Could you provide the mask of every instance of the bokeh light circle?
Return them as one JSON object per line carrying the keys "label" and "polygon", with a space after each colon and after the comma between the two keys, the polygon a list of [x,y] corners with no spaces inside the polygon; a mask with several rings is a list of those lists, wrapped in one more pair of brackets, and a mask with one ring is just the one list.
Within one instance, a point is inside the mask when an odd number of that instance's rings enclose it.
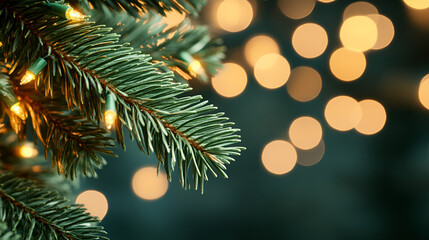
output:
{"label": "bokeh light circle", "polygon": [[323,138],[318,145],[314,148],[309,150],[302,150],[298,149],[297,151],[298,157],[297,163],[302,166],[312,166],[318,163],[323,158],[325,151],[325,144],[323,140]]}
{"label": "bokeh light circle", "polygon": [[87,208],[86,212],[89,212],[92,216],[96,216],[97,217],[101,220],[104,218],[107,213],[108,209],[108,202],[105,196],[101,192],[93,190],[88,190],[79,194],[76,199],[76,204],[83,204],[84,208]]}
{"label": "bokeh light circle", "polygon": [[362,111],[358,102],[354,98],[347,96],[338,96],[331,99],[327,104],[325,108],[325,118],[328,124],[333,128],[340,131],[347,131],[352,129],[358,124],[362,117]]}
{"label": "bokeh light circle", "polygon": [[296,147],[301,149],[308,150],[313,148],[317,146],[320,142],[322,138],[322,129],[321,125],[317,120],[313,118],[308,116],[304,116],[296,119],[293,121],[289,129],[289,137],[291,141]]}
{"label": "bokeh light circle", "polygon": [[414,9],[416,9],[421,10],[429,8],[429,1],[427,0],[403,0],[406,5]]}
{"label": "bokeh light circle", "polygon": [[289,77],[291,72],[289,62],[282,56],[278,54],[266,54],[259,59],[256,64],[254,68],[254,74],[256,79],[260,85],[266,88],[271,89],[275,89],[280,87],[284,85],[287,81]]}
{"label": "bokeh light circle", "polygon": [[318,96],[321,90],[322,86],[322,80],[320,74],[314,69],[310,67],[304,66],[299,67],[295,68],[291,71],[290,77],[287,83],[287,90],[290,96],[294,99],[301,102],[307,102],[312,100]]}
{"label": "bokeh light circle", "polygon": [[343,23],[340,30],[340,38],[345,48],[352,50],[362,52],[370,49],[376,44],[378,34],[377,30],[377,26],[375,22],[370,18],[366,16],[354,16],[346,19]]}
{"label": "bokeh light circle", "polygon": [[272,38],[270,36],[264,35],[258,35],[253,37],[246,43],[245,48],[245,57],[248,63],[252,66],[254,66],[259,58],[267,54],[271,53],[275,53],[279,54],[280,53],[280,49],[277,42]]}
{"label": "bokeh light circle", "polygon": [[328,36],[324,28],[318,24],[312,23],[306,23],[299,26],[294,32],[292,38],[292,43],[293,47],[297,53],[301,56],[305,58],[315,58],[321,55],[325,51],[328,44]]}
{"label": "bokeh light circle", "polygon": [[420,83],[418,92],[418,96],[421,103],[426,109],[429,109],[429,74],[424,77],[423,78]]}
{"label": "bokeh light circle", "polygon": [[318,0],[319,2],[326,3],[330,3],[336,1],[334,0]]}
{"label": "bokeh light circle", "polygon": [[164,195],[167,191],[168,187],[168,181],[165,173],[160,171],[157,175],[157,168],[153,167],[144,167],[137,171],[134,175],[132,179],[132,188],[135,194],[139,197],[146,200],[154,200],[158,199]]}
{"label": "bokeh light circle", "polygon": [[316,0],[278,0],[278,5],[282,13],[286,16],[292,19],[301,19],[309,15],[313,10],[315,6]]}
{"label": "bokeh light circle", "polygon": [[371,48],[377,50],[382,49],[388,46],[392,41],[394,37],[395,32],[393,23],[390,19],[383,15],[376,14],[374,15],[369,15],[370,18],[373,19],[377,26],[378,36],[375,45]]}
{"label": "bokeh light circle", "polygon": [[360,122],[354,127],[357,131],[365,135],[372,135],[377,133],[382,130],[386,122],[386,112],[382,104],[374,100],[369,99],[365,100],[359,101],[359,105],[362,112],[362,116]]}
{"label": "bokeh light circle", "polygon": [[220,27],[225,30],[231,32],[238,32],[243,30],[247,28],[250,24],[253,18],[253,9],[251,5],[248,1],[244,0],[225,0],[218,6],[217,13],[217,21]]}
{"label": "bokeh light circle", "polygon": [[345,20],[348,18],[355,16],[365,16],[374,14],[378,14],[378,9],[372,4],[368,2],[362,1],[358,1],[348,5],[344,11],[343,16],[343,20]]}
{"label": "bokeh light circle", "polygon": [[295,167],[297,160],[297,154],[296,150],[292,144],[286,141],[282,140],[274,140],[266,145],[263,150],[261,158],[262,158],[262,162],[265,168],[270,172],[277,175],[285,174],[291,171]]}
{"label": "bokeh light circle", "polygon": [[247,75],[244,69],[240,65],[233,63],[225,63],[223,68],[219,70],[216,76],[212,77],[212,85],[216,92],[221,95],[225,97],[233,97],[237,96],[243,92],[246,87],[247,83]]}
{"label": "bokeh light circle", "polygon": [[331,55],[329,63],[331,71],[339,80],[346,81],[352,81],[358,79],[364,72],[366,68],[366,59],[364,54],[360,52],[353,51],[345,48],[338,49]]}

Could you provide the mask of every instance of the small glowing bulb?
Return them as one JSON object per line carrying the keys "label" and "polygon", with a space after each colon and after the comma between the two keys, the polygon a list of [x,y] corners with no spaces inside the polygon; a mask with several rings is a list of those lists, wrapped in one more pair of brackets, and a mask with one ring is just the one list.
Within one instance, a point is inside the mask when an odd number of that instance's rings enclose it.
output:
{"label": "small glowing bulb", "polygon": [[21,106],[20,107],[20,102],[16,102],[18,103],[13,104],[10,109],[13,112],[20,118],[23,120],[25,120],[26,116],[25,118],[25,113]]}
{"label": "small glowing bulb", "polygon": [[38,150],[33,147],[33,146],[29,144],[24,144],[26,145],[22,145],[19,149],[19,155],[24,158],[30,158],[34,157],[38,155]]}
{"label": "small glowing bulb", "polygon": [[189,70],[194,76],[201,73],[203,69],[201,63],[197,60],[193,60],[190,64],[188,68]]}
{"label": "small glowing bulb", "polygon": [[109,131],[114,124],[117,116],[117,115],[115,111],[111,110],[107,110],[105,113],[105,121],[107,129],[109,129]]}
{"label": "small glowing bulb", "polygon": [[65,15],[67,19],[76,20],[80,20],[84,18],[84,15],[77,11],[72,8],[71,8],[67,9],[67,10]]}
{"label": "small glowing bulb", "polygon": [[34,80],[36,77],[32,72],[27,70],[23,78],[21,79],[20,84],[21,85],[27,84],[28,83]]}

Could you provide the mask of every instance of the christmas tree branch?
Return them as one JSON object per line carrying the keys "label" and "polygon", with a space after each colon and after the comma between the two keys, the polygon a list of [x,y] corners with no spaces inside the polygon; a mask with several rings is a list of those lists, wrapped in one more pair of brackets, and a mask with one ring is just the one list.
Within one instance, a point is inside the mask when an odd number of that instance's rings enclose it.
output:
{"label": "christmas tree branch", "polygon": [[0,219],[8,224],[11,229],[20,233],[27,239],[66,239],[70,240],[87,239],[108,239],[104,236],[105,232],[101,226],[94,225],[100,222],[95,218],[84,212],[84,210],[77,205],[71,204],[57,193],[47,190],[46,188],[35,186],[31,181],[18,178],[8,173],[0,173]]}

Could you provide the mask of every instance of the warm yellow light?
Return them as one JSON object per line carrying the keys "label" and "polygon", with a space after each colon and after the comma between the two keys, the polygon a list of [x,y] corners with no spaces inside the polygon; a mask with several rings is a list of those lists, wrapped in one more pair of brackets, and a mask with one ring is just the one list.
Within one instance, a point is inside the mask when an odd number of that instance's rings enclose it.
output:
{"label": "warm yellow light", "polygon": [[337,78],[343,81],[352,81],[358,79],[364,73],[366,66],[366,59],[364,54],[360,52],[349,50],[345,48],[338,49],[331,55],[329,63],[331,71]]}
{"label": "warm yellow light", "polygon": [[378,34],[377,30],[377,26],[375,22],[370,18],[366,16],[354,16],[345,20],[342,25],[340,31],[340,38],[345,48],[356,51],[364,52],[372,48],[376,44]]}
{"label": "warm yellow light", "polygon": [[318,145],[316,147],[309,150],[299,150],[299,148],[297,152],[298,156],[297,164],[304,166],[312,166],[318,163],[322,159],[325,152],[325,145],[323,139],[322,139]]}
{"label": "warm yellow light", "polygon": [[393,39],[395,33],[394,26],[391,20],[385,16],[377,14],[373,15],[367,15],[376,22],[377,26],[378,36],[375,45],[371,48],[377,50],[387,47],[390,44]]}
{"label": "warm yellow light", "polygon": [[314,58],[320,56],[325,51],[328,44],[328,37],[326,32],[324,28],[317,24],[311,23],[306,23],[298,27],[293,34],[292,39],[292,43],[293,47],[298,54],[305,58]]}
{"label": "warm yellow light", "polygon": [[421,10],[429,8],[429,0],[403,0],[405,4],[414,9],[416,9]]}
{"label": "warm yellow light", "polygon": [[23,109],[20,105],[20,102],[18,102],[16,103],[10,107],[10,110],[16,115],[23,120],[27,119],[26,118],[26,117],[25,113]]}
{"label": "warm yellow light", "polygon": [[212,85],[216,92],[221,95],[225,97],[234,97],[239,95],[243,92],[246,87],[247,83],[247,75],[244,69],[240,65],[233,63],[225,63],[223,68],[219,71],[217,75],[212,78]]}
{"label": "warm yellow light", "polygon": [[69,8],[66,12],[66,17],[67,19],[76,20],[80,20],[84,18],[84,15],[77,11],[72,8]]}
{"label": "warm yellow light", "polygon": [[352,129],[358,124],[362,117],[362,111],[358,102],[354,99],[348,96],[337,96],[329,101],[326,106],[324,115],[327,122],[331,127],[337,130],[342,131],[347,131]]}
{"label": "warm yellow light", "polygon": [[115,123],[117,115],[115,111],[111,110],[107,110],[107,112],[106,110],[104,114],[105,116],[105,122],[107,129],[109,129],[110,131],[111,128]]}
{"label": "warm yellow light", "polygon": [[275,53],[279,54],[280,53],[280,49],[277,42],[272,38],[268,36],[264,35],[253,36],[246,44],[245,47],[245,56],[248,63],[252,66],[254,66],[259,58],[267,54],[271,53]]}
{"label": "warm yellow light", "polygon": [[38,151],[34,146],[33,144],[23,144],[19,149],[19,156],[23,157],[24,158],[32,158],[38,155]]}
{"label": "warm yellow light", "polygon": [[290,75],[290,66],[288,61],[282,56],[278,54],[267,54],[260,58],[257,62],[254,68],[254,73],[255,77],[259,84],[266,88],[271,89],[279,88],[284,85],[287,81]]}
{"label": "warm yellow light", "polygon": [[253,10],[251,5],[248,1],[244,0],[224,0],[219,6],[217,10],[217,21],[220,27],[225,30],[231,32],[238,32],[243,30],[247,28],[250,24],[252,20],[253,16]]}
{"label": "warm yellow light", "polygon": [[306,116],[295,119],[289,129],[289,136],[292,143],[298,148],[306,150],[312,149],[318,145],[322,138],[322,128],[319,122],[315,119],[311,117]]}
{"label": "warm yellow light", "polygon": [[194,77],[197,75],[202,73],[203,72],[203,68],[201,64],[198,60],[194,60],[189,64],[188,69]]}
{"label": "warm yellow light", "polygon": [[316,0],[278,0],[278,5],[282,13],[286,16],[292,19],[301,19],[309,15],[313,10],[315,6]]}
{"label": "warm yellow light", "polygon": [[166,16],[161,19],[161,21],[162,23],[167,25],[166,28],[167,29],[174,27],[178,25],[183,22],[186,17],[186,14],[184,13],[179,13],[178,11],[174,10],[172,11],[168,11],[166,12]]}
{"label": "warm yellow light", "polygon": [[421,103],[425,108],[429,109],[429,74],[424,77],[423,78],[420,83],[418,92],[418,96]]}
{"label": "warm yellow light", "polygon": [[330,3],[336,0],[318,0],[319,2],[326,3]]}
{"label": "warm yellow light", "polygon": [[269,143],[264,147],[261,158],[262,158],[262,162],[265,168],[270,172],[274,174],[279,175],[287,173],[291,171],[295,167],[297,160],[297,153],[293,145],[286,141],[282,140],[276,140]]}
{"label": "warm yellow light", "polygon": [[34,80],[36,77],[32,72],[28,71],[26,71],[25,75],[23,77],[20,82],[20,85],[23,85],[28,83]]}
{"label": "warm yellow light", "polygon": [[359,102],[360,107],[362,111],[362,117],[358,124],[355,127],[357,131],[361,133],[366,135],[370,135],[375,134],[382,130],[386,122],[386,112],[382,104],[374,100],[367,99]]}
{"label": "warm yellow light", "polygon": [[108,202],[105,196],[101,192],[93,190],[88,190],[79,194],[76,199],[76,204],[83,204],[84,208],[86,208],[86,212],[87,212],[91,215],[97,217],[101,220],[104,218],[107,213],[108,209]]}
{"label": "warm yellow light", "polygon": [[343,20],[345,20],[348,18],[355,16],[365,16],[373,14],[378,14],[378,9],[372,4],[368,2],[362,1],[358,1],[348,5],[343,14]]}
{"label": "warm yellow light", "polygon": [[321,90],[322,86],[322,80],[320,74],[314,69],[310,67],[302,66],[293,69],[287,84],[287,90],[291,97],[296,100],[302,102],[307,102],[312,100],[318,96]]}
{"label": "warm yellow light", "polygon": [[155,200],[163,196],[167,192],[168,186],[168,182],[165,174],[161,171],[157,175],[157,168],[153,167],[144,167],[137,171],[134,175],[132,181],[132,187],[135,194],[139,197],[146,200]]}

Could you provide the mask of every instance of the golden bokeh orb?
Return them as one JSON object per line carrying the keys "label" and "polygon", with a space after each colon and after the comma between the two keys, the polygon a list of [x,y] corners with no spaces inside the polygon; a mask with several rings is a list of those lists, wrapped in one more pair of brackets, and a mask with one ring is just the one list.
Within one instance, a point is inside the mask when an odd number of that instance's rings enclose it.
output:
{"label": "golden bokeh orb", "polygon": [[316,147],[309,150],[302,150],[298,149],[297,151],[298,157],[297,163],[302,166],[312,166],[320,162],[324,155],[325,151],[325,144],[323,140],[323,138],[318,145]]}
{"label": "golden bokeh orb", "polygon": [[220,27],[225,30],[231,32],[238,32],[243,30],[247,28],[250,24],[253,18],[253,9],[251,4],[246,0],[223,0],[218,7],[216,16],[217,22]]}
{"label": "golden bokeh orb", "polygon": [[326,3],[330,3],[336,1],[334,0],[318,0],[319,2]]}
{"label": "golden bokeh orb", "polygon": [[299,67],[295,68],[291,71],[290,77],[287,83],[287,90],[290,96],[294,99],[301,102],[307,102],[312,100],[316,98],[319,94],[321,90],[322,86],[322,80],[320,74],[314,69],[310,67],[304,66]]}
{"label": "golden bokeh orb", "polygon": [[362,112],[362,116],[360,122],[354,127],[358,132],[367,135],[372,135],[377,133],[382,130],[386,122],[387,115],[385,109],[382,104],[374,100],[368,99],[359,102],[360,108]]}
{"label": "golden bokeh orb", "polygon": [[368,50],[372,48],[376,44],[378,35],[377,26],[375,22],[370,18],[366,16],[354,16],[346,19],[343,23],[340,30],[340,38],[342,43],[345,48],[356,51],[363,52]]}
{"label": "golden bokeh orb", "polygon": [[274,174],[279,175],[285,174],[291,171],[295,167],[297,160],[297,154],[296,150],[292,144],[286,141],[282,140],[274,140],[266,145],[263,150],[261,158],[262,158],[262,162],[266,170]]}
{"label": "golden bokeh orb", "polygon": [[393,23],[392,22],[389,18],[383,15],[376,14],[367,16],[373,19],[377,26],[378,36],[375,45],[371,48],[377,50],[382,49],[388,46],[392,41],[394,37],[395,32]]}
{"label": "golden bokeh orb", "polygon": [[293,47],[297,53],[301,56],[305,58],[315,58],[321,55],[326,50],[328,43],[328,36],[324,28],[318,24],[312,23],[306,23],[299,26],[294,32],[292,38],[292,43]]}
{"label": "golden bokeh orb", "polygon": [[155,200],[161,198],[167,192],[168,186],[168,181],[165,173],[160,171],[158,175],[157,168],[153,167],[144,167],[137,171],[134,175],[132,179],[132,188],[135,194],[139,197],[146,200]]}
{"label": "golden bokeh orb", "polygon": [[90,215],[97,217],[101,220],[104,218],[107,213],[108,209],[108,202],[105,196],[101,192],[93,190],[88,190],[79,194],[76,199],[76,204],[82,204],[87,210],[85,211],[90,213]]}
{"label": "golden bokeh orb", "polygon": [[331,56],[329,61],[330,69],[334,76],[343,81],[352,81],[357,79],[362,76],[366,68],[366,60],[365,56],[362,52],[358,52],[354,51],[344,48],[340,48],[333,52]]}
{"label": "golden bokeh orb", "polygon": [[429,8],[429,0],[403,0],[405,4],[411,8],[419,10],[421,10]]}
{"label": "golden bokeh orb", "polygon": [[340,131],[347,131],[353,129],[360,121],[362,117],[362,111],[358,102],[354,98],[347,96],[338,96],[331,99],[327,104],[325,108],[325,118],[328,124],[333,128]]}
{"label": "golden bokeh orb", "polygon": [[247,75],[244,69],[240,65],[233,63],[225,63],[223,68],[219,70],[219,72],[212,79],[212,85],[216,92],[222,96],[230,98],[235,97],[239,95],[243,92],[246,87],[247,83]]}
{"label": "golden bokeh orb", "polygon": [[429,74],[424,77],[423,78],[420,83],[418,92],[418,96],[421,103],[426,109],[429,109]]}
{"label": "golden bokeh orb", "polygon": [[345,20],[348,18],[355,16],[365,16],[374,14],[378,14],[378,9],[372,4],[368,2],[364,1],[358,1],[353,3],[352,3],[347,6],[343,13],[343,20]]}
{"label": "golden bokeh orb", "polygon": [[272,53],[280,54],[280,49],[278,44],[272,37],[265,35],[259,35],[252,37],[245,45],[245,57],[248,63],[252,66],[254,66],[259,58],[267,54]]}
{"label": "golden bokeh orb", "polygon": [[254,68],[254,74],[257,81],[260,85],[266,88],[270,89],[274,89],[278,88],[282,86],[287,82],[291,72],[289,62],[282,56],[278,54],[267,54],[261,57],[257,62]]}
{"label": "golden bokeh orb", "polygon": [[282,13],[286,16],[292,19],[300,19],[304,18],[310,14],[313,10],[315,6],[316,0],[278,0],[278,5]]}
{"label": "golden bokeh orb", "polygon": [[30,143],[26,143],[22,145],[21,145],[18,150],[19,152],[19,156],[23,158],[32,158],[38,155],[38,151],[35,147],[34,144]]}
{"label": "golden bokeh orb", "polygon": [[323,131],[320,123],[315,118],[307,116],[303,116],[294,120],[291,125],[289,129],[289,137],[291,141],[296,147],[301,149],[308,150],[313,148],[317,146],[320,142],[322,138]]}

